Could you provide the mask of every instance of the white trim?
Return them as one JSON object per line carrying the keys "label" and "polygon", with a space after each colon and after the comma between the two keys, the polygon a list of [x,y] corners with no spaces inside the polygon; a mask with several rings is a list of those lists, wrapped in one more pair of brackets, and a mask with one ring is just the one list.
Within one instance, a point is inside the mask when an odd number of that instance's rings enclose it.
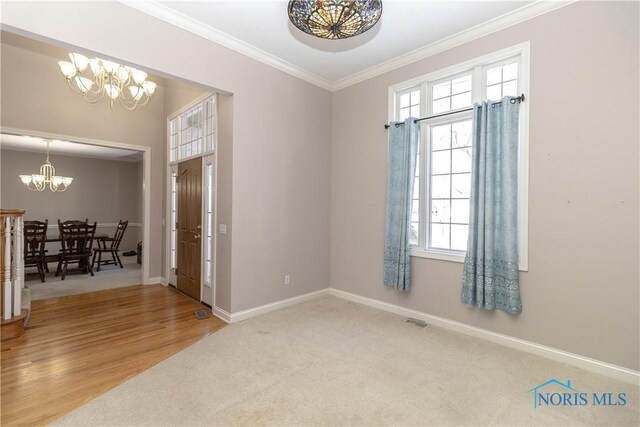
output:
{"label": "white trim", "polygon": [[330,289],[327,288],[322,290],[309,293],[297,296],[272,303],[241,311],[230,314],[230,323],[236,323],[259,315],[267,313],[314,299],[320,297],[330,295]]}
{"label": "white trim", "polygon": [[154,1],[119,0],[124,4],[163,21],[202,37],[265,64],[315,85],[331,92],[332,84],[327,80],[256,47],[192,18]]}
{"label": "white trim", "polygon": [[217,317],[228,323],[231,323],[231,315],[225,310],[219,307],[213,305],[212,309],[212,313]]}
{"label": "white trim", "polygon": [[422,312],[336,289],[330,287],[329,291],[330,295],[399,315],[421,320],[438,327],[482,339],[511,348],[575,366],[593,372],[604,375],[636,385],[640,382],[640,372],[594,359],[513,337],[497,333]]}
{"label": "white trim", "polygon": [[559,1],[547,1],[540,0],[483,23],[415,50],[331,83],[331,91],[337,91],[421,60],[455,47],[472,41],[517,24],[574,3],[577,0]]}
{"label": "white trim", "polygon": [[147,253],[150,247],[151,226],[150,222],[151,208],[151,147],[118,142],[67,135],[8,127],[4,126],[0,128],[0,132],[21,135],[28,135],[43,138],[63,140],[80,143],[139,151],[143,153],[143,243],[142,266],[142,283],[147,284],[151,283],[149,278],[150,270],[150,258]]}
{"label": "white trim", "polygon": [[125,5],[170,24],[197,35],[296,77],[329,91],[334,92],[434,55],[452,48],[472,41],[517,24],[574,3],[576,0],[549,1],[539,0],[495,18],[379,64],[336,81],[329,81],[317,75],[256,47],[154,1],[119,0]]}
{"label": "white trim", "polygon": [[164,284],[164,278],[162,277],[151,277],[153,278],[149,278],[146,284]]}
{"label": "white trim", "polygon": [[464,263],[465,255],[464,253],[456,254],[452,251],[442,251],[442,252],[431,249],[427,250],[421,249],[417,247],[413,247],[410,251],[410,256],[413,257],[441,260],[460,263]]}

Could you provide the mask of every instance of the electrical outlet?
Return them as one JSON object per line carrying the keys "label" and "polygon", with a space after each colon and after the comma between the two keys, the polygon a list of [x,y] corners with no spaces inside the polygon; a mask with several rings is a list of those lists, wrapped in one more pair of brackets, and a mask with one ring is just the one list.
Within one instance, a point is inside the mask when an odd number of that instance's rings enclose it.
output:
{"label": "electrical outlet", "polygon": [[285,275],[284,282],[285,285],[289,285],[291,283],[291,279],[290,275]]}
{"label": "electrical outlet", "polygon": [[219,224],[219,233],[223,235],[226,235],[227,233],[227,225],[223,224]]}

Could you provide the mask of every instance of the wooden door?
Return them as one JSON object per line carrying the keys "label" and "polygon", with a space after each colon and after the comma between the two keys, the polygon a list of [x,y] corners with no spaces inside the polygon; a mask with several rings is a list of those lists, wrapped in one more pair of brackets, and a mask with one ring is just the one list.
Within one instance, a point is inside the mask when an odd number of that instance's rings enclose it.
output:
{"label": "wooden door", "polygon": [[201,299],[201,234],[202,208],[201,204],[202,196],[202,158],[198,158],[179,163],[178,168],[177,199],[177,229],[178,233],[177,258],[177,289],[198,301]]}

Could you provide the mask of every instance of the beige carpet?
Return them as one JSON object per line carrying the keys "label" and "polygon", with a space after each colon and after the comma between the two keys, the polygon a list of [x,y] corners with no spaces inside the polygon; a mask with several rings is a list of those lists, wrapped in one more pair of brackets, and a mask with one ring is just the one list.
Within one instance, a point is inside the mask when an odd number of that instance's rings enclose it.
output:
{"label": "beige carpet", "polygon": [[[326,297],[230,325],[58,420],[55,425],[181,425],[586,425],[639,425],[638,387],[559,363],[433,327],[424,329],[405,323],[401,317],[331,297]],[[627,393],[627,407],[533,407],[532,395],[526,391],[552,378],[568,380],[577,391]]]}
{"label": "beige carpet", "polygon": [[[26,284],[31,290],[31,300],[39,300],[109,289],[129,286],[142,283],[142,273],[141,266],[137,264],[135,256],[129,257],[125,257],[121,256],[124,268],[113,266],[101,266],[101,272],[94,271],[93,277],[88,274],[70,274],[65,277],[65,280],[61,280],[61,277],[55,277],[55,270],[57,266],[55,263],[49,263],[50,273],[46,273],[45,282],[41,282],[37,274],[28,276]],[[29,268],[26,272],[35,272],[36,268]]]}

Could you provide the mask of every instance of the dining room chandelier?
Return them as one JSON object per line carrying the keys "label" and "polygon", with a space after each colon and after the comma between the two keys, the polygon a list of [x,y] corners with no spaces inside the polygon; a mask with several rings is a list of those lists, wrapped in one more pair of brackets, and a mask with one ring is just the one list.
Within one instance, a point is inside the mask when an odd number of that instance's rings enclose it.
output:
{"label": "dining room chandelier", "polygon": [[123,107],[130,110],[146,105],[153,95],[156,89],[156,83],[147,80],[148,74],[143,71],[111,61],[95,58],[90,59],[83,55],[76,53],[69,53],[70,61],[59,61],[58,65],[70,88],[90,103],[98,103],[106,95],[109,99],[111,107],[117,99]]}
{"label": "dining room chandelier", "polygon": [[55,173],[55,169],[49,159],[49,148],[50,140],[45,140],[47,147],[47,155],[45,163],[40,168],[40,174],[24,175],[19,175],[22,182],[29,190],[36,191],[43,191],[48,187],[51,192],[63,192],[69,187],[73,180],[72,177],[57,176]]}
{"label": "dining room chandelier", "polygon": [[320,38],[333,40],[349,38],[363,33],[373,27],[381,17],[382,11],[382,0],[290,0],[288,6],[288,14],[291,21],[297,28],[306,33]]}

